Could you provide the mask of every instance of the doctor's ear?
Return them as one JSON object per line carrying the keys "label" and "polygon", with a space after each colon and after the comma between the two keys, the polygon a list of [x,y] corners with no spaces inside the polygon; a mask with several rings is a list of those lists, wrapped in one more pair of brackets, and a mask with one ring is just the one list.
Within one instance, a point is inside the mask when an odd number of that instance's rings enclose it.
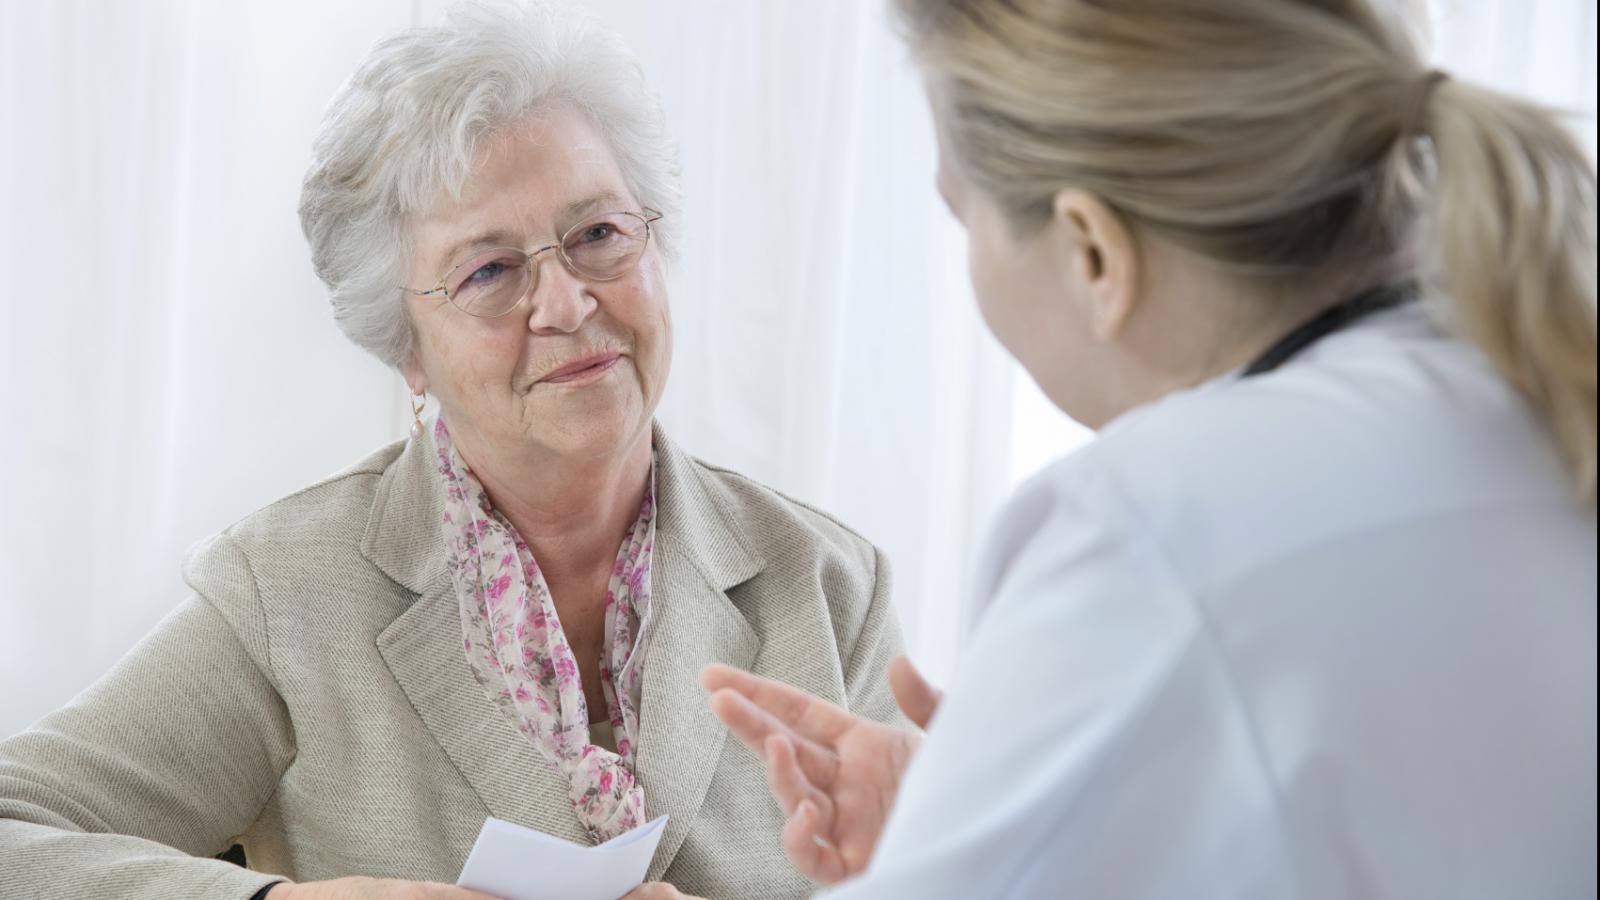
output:
{"label": "doctor's ear", "polygon": [[1074,282],[1073,294],[1085,307],[1092,334],[1097,341],[1108,341],[1118,336],[1130,318],[1138,298],[1138,274],[1140,267],[1137,239],[1126,218],[1093,194],[1079,189],[1066,189],[1056,193],[1052,206],[1052,219],[1049,226],[1063,254],[1064,274]]}

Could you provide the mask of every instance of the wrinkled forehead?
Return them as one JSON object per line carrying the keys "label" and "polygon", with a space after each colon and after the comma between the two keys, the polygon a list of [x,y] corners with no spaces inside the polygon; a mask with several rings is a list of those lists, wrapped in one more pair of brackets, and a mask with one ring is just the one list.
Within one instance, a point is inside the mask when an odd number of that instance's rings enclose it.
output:
{"label": "wrinkled forehead", "polygon": [[442,190],[431,209],[410,219],[408,229],[414,256],[442,266],[467,249],[488,240],[523,248],[554,242],[562,231],[594,213],[634,209],[637,205],[609,143],[586,115],[567,105],[560,105],[486,134],[476,149],[472,170],[457,196]]}

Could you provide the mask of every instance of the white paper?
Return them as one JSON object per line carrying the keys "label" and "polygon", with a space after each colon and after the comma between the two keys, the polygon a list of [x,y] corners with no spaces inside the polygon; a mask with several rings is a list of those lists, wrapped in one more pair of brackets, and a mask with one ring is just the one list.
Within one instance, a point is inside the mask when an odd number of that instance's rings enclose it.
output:
{"label": "white paper", "polygon": [[579,845],[491,817],[486,819],[456,885],[507,900],[616,900],[642,884],[668,817],[661,816],[598,846]]}

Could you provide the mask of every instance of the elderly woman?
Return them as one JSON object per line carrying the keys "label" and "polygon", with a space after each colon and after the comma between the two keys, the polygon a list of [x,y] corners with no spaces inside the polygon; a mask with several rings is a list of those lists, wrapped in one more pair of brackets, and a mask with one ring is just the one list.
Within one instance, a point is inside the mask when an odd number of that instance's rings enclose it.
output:
{"label": "elderly woman", "polygon": [[[603,841],[657,816],[670,816],[648,877],[705,897],[793,897],[807,887],[778,847],[784,816],[768,795],[760,762],[733,747],[695,680],[703,665],[718,661],[800,685],[874,720],[897,719],[881,673],[899,647],[882,553],[828,516],[686,454],[651,419],[667,382],[672,350],[665,268],[675,249],[676,184],[671,146],[636,65],[614,38],[536,9],[526,15],[472,9],[379,43],[327,109],[303,189],[301,220],[340,325],[351,339],[403,373],[419,404],[410,437],[254,514],[199,546],[184,570],[194,594],[89,692],[0,747],[0,893],[32,897],[466,896],[409,882],[453,882],[488,815],[576,842]],[[239,844],[251,869],[210,858]],[[420,415],[424,394],[438,401],[431,425]]]}

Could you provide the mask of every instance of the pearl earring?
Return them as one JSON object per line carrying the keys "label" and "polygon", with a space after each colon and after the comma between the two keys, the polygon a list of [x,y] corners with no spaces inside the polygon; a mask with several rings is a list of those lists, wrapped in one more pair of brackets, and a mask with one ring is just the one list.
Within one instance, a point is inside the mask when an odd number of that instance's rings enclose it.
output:
{"label": "pearl earring", "polygon": [[413,439],[420,439],[425,431],[420,416],[425,407],[427,397],[425,392],[411,397],[411,404],[414,421],[409,433]]}

